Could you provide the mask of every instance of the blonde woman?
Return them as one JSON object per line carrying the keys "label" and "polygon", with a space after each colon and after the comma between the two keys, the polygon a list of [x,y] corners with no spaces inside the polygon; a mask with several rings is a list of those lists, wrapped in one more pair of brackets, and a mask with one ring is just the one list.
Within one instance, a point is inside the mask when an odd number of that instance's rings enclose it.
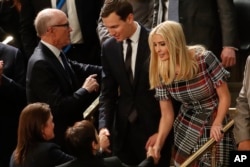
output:
{"label": "blonde woman", "polygon": [[[194,46],[187,46],[182,28],[180,24],[172,21],[167,21],[160,24],[151,31],[149,38],[149,43],[151,51],[150,69],[149,76],[151,89],[156,89],[156,97],[159,101],[161,110],[161,119],[159,125],[158,137],[154,147],[158,156],[164,142],[173,125],[174,128],[174,158],[175,166],[178,166],[186,160],[189,156],[200,148],[206,142],[212,137],[217,141],[216,148],[216,167],[229,165],[229,151],[235,149],[234,141],[231,132],[223,134],[222,128],[230,119],[227,114],[228,109],[230,105],[230,94],[227,86],[226,79],[230,76],[229,72],[224,69],[221,63],[212,52],[207,50],[202,46],[198,45]],[[207,152],[194,163],[193,166],[211,166],[211,153]],[[171,98],[181,102],[181,106],[175,118]]]}

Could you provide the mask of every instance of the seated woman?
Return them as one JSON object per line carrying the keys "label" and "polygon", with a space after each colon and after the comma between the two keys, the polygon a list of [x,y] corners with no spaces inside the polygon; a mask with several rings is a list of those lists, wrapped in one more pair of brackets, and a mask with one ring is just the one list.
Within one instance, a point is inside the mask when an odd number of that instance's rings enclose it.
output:
{"label": "seated woman", "polygon": [[18,134],[18,138],[17,145],[11,157],[10,163],[10,167],[53,167],[68,161],[74,159],[74,157],[65,153],[61,150],[59,146],[49,141],[54,138],[54,126],[53,117],[49,105],[42,103],[34,103],[26,106],[22,111],[19,118]]}
{"label": "seated woman", "polygon": [[[129,166],[122,163],[118,158],[119,157],[112,156],[114,157],[102,158],[103,157],[97,155],[100,149],[100,141],[105,144],[105,140],[108,141],[107,138],[102,138],[105,136],[100,136],[100,139],[95,128],[93,124],[87,120],[83,120],[75,123],[74,126],[68,128],[66,132],[66,143],[68,144],[69,150],[71,150],[72,155],[73,155],[78,158],[71,161],[56,167],[85,167],[83,166],[92,167],[129,167]],[[153,151],[150,147],[147,153],[147,157],[144,161],[139,164],[139,167],[150,167],[154,166]],[[102,148],[105,149],[107,148]]]}

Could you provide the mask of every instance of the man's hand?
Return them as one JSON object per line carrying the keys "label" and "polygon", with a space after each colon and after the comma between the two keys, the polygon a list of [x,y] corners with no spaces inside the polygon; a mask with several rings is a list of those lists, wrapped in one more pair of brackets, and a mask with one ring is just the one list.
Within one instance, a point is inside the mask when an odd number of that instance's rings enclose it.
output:
{"label": "man's hand", "polygon": [[109,138],[110,134],[108,130],[109,129],[103,128],[102,128],[99,133],[100,142],[100,146],[102,149],[102,151],[109,153],[111,153],[111,151],[108,147],[110,146],[110,143]]}
{"label": "man's hand", "polygon": [[99,85],[96,79],[94,78],[98,75],[96,74],[92,74],[94,75],[90,75],[85,81],[82,87],[83,88],[84,88],[90,93],[94,91],[95,91],[97,92],[99,88]]}
{"label": "man's hand", "polygon": [[239,151],[250,151],[250,139],[248,140],[246,140],[239,143],[238,148]]}
{"label": "man's hand", "polygon": [[222,63],[225,68],[230,67],[231,67],[236,64],[236,56],[235,49],[230,47],[224,47],[221,53],[221,57]]}
{"label": "man's hand", "polygon": [[99,135],[100,143],[100,149],[101,147],[102,151],[106,151],[108,150],[111,151],[107,148],[110,146],[110,142],[108,136],[104,135]]}

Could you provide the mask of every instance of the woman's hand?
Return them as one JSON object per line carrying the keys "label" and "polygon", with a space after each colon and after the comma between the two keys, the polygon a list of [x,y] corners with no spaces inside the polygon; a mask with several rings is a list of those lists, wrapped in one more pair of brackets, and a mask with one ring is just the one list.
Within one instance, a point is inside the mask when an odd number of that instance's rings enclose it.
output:
{"label": "woman's hand", "polygon": [[222,125],[212,125],[210,132],[210,137],[215,139],[216,142],[218,142],[223,138],[224,134],[224,132],[222,128]]}
{"label": "woman's hand", "polygon": [[147,153],[147,159],[149,157],[153,157],[154,161],[154,164],[158,164],[159,158],[158,159],[155,155],[155,151],[154,151],[153,147],[149,146],[147,150],[148,150]]}
{"label": "woman's hand", "polygon": [[148,140],[146,144],[145,148],[147,151],[150,146],[153,147],[153,145],[155,145],[158,134],[159,133],[154,133],[156,134],[151,135]]}

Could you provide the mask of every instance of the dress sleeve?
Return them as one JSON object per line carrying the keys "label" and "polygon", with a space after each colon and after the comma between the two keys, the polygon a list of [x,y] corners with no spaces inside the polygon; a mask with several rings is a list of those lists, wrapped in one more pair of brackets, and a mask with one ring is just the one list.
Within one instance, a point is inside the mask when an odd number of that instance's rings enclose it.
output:
{"label": "dress sleeve", "polygon": [[162,100],[166,100],[170,99],[170,95],[171,96],[168,90],[167,91],[167,86],[165,85],[161,85],[163,86],[156,87],[156,92],[155,90],[156,94],[155,92],[155,98],[160,101]]}
{"label": "dress sleeve", "polygon": [[219,60],[211,51],[207,51],[206,53],[205,51],[205,62],[207,66],[207,70],[210,77],[213,83],[215,88],[219,86],[224,82],[226,82],[229,77],[230,77],[230,73],[224,68],[222,64]]}

